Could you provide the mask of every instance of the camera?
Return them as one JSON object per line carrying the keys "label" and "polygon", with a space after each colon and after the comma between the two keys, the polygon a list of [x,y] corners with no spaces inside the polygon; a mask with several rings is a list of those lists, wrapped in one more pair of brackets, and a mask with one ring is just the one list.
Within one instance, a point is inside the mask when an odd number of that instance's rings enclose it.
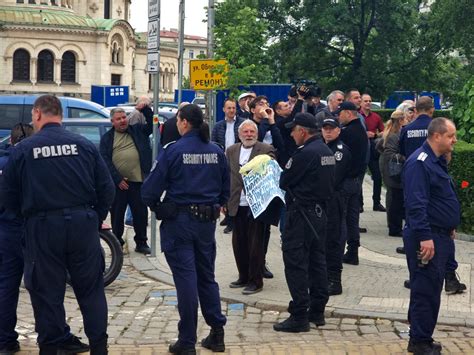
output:
{"label": "camera", "polygon": [[[312,97],[320,97],[322,92],[320,87],[319,87],[315,81],[302,79],[301,80],[297,80],[294,84],[296,91],[304,96],[304,99],[308,99]],[[304,92],[304,93],[300,91],[301,87],[305,86],[308,90],[308,91]]]}

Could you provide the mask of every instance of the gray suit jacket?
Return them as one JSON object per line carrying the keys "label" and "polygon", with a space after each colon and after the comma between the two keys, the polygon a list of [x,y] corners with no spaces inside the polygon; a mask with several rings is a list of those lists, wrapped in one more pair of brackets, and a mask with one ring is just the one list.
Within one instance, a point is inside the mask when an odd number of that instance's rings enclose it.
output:
{"label": "gray suit jacket", "polygon": [[[237,143],[227,148],[226,154],[230,172],[230,197],[227,204],[228,212],[230,216],[236,216],[239,205],[241,193],[243,186],[243,182],[241,174],[239,173],[240,167],[239,162],[242,143]],[[275,150],[273,146],[257,141],[252,150],[249,161],[256,156],[263,154],[267,154],[274,158],[275,158]]]}

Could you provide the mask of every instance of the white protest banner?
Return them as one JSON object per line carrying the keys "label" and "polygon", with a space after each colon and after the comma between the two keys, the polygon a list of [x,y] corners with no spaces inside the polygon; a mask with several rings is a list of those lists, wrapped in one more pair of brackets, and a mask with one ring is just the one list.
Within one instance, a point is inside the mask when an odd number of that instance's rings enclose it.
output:
{"label": "white protest banner", "polygon": [[284,192],[279,187],[279,181],[282,170],[276,161],[271,159],[268,155],[259,155],[241,168],[240,173],[242,174],[246,196],[248,202],[254,218],[256,218],[263,212],[264,212],[272,200],[277,197],[281,199],[284,203]]}

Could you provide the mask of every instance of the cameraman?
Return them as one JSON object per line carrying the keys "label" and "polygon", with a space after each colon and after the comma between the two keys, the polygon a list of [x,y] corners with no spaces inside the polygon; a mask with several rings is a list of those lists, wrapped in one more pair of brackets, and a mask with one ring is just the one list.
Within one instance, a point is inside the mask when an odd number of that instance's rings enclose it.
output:
{"label": "cameraman", "polygon": [[301,96],[304,100],[303,104],[303,108],[302,112],[307,112],[315,115],[326,107],[321,101],[321,88],[311,82],[303,82],[297,85],[298,100]]}

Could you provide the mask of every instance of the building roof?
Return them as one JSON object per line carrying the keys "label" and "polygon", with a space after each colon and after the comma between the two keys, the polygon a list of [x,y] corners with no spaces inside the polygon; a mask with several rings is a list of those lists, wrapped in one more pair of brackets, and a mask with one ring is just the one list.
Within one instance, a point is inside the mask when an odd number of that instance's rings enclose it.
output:
{"label": "building roof", "polygon": [[[160,30],[160,35],[161,37],[172,38],[176,38],[176,40],[179,36],[179,34],[178,30],[174,29],[169,29],[171,30],[162,29],[164,30]],[[199,36],[193,35],[189,35],[185,34],[184,37],[186,39],[194,40],[199,41],[207,41],[207,38]]]}
{"label": "building roof", "polygon": [[0,26],[4,25],[27,26],[39,26],[49,28],[69,28],[73,29],[102,30],[109,31],[118,22],[124,20],[114,19],[95,19],[88,17],[76,15],[73,11],[61,8],[41,7],[30,8],[26,7],[12,7],[4,6],[0,8]]}

